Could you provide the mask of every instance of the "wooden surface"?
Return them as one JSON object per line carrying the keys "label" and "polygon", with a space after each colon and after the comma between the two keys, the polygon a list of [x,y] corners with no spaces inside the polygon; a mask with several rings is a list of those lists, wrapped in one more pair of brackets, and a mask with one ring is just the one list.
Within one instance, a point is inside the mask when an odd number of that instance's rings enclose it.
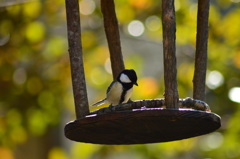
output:
{"label": "wooden surface", "polygon": [[65,128],[65,136],[71,140],[82,142],[100,144],[109,144],[113,145],[130,144],[140,144],[151,143],[164,142],[184,139],[201,135],[209,133],[214,131],[220,127],[221,125],[219,116],[215,114],[202,111],[191,110],[183,109],[179,110],[173,109],[147,108],[145,109],[135,109],[131,111],[116,112],[102,115],[93,115],[68,123]]}
{"label": "wooden surface", "polygon": [[82,56],[82,52],[81,33],[80,24],[79,7],[78,0],[66,0],[66,6],[67,24],[68,40],[71,69],[72,79],[72,84],[74,97],[75,109],[77,119],[83,117],[87,114],[89,113],[88,99],[87,94],[85,78],[83,62]]}
{"label": "wooden surface", "polygon": [[174,0],[162,0],[162,17],[163,37],[163,43],[164,63],[164,74],[165,94],[164,94],[166,106],[168,108],[178,108],[178,101],[179,95],[178,97],[177,83],[176,52],[176,46],[175,41],[176,37],[175,32],[176,34],[175,12],[174,5]]}

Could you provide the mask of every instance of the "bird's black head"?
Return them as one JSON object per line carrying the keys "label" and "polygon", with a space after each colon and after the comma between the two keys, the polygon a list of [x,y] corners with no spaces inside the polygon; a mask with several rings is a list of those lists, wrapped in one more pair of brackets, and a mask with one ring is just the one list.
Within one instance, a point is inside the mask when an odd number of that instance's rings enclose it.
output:
{"label": "bird's black head", "polygon": [[126,84],[130,84],[134,85],[133,84],[138,86],[137,81],[137,77],[136,72],[132,69],[126,69],[124,70],[119,74],[117,80],[121,83]]}

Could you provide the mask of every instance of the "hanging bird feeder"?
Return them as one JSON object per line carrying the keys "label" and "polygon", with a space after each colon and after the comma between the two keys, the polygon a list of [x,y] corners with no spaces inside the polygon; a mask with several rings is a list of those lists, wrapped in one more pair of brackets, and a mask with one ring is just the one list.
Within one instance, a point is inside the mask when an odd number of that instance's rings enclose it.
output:
{"label": "hanging bird feeder", "polygon": [[[206,134],[215,131],[221,126],[220,118],[217,114],[212,113],[208,105],[204,102],[205,98],[205,84],[207,56],[208,26],[209,4],[209,0],[198,1],[198,9],[197,34],[195,68],[193,83],[193,98],[179,99],[177,85],[177,81],[176,77],[177,73],[176,62],[175,34],[176,28],[175,19],[174,0],[162,0],[162,14],[163,36],[164,70],[164,74],[165,90],[164,99],[158,99],[135,101],[110,108],[105,108],[92,112],[89,111],[89,107],[85,79],[82,55],[81,37],[79,7],[78,0],[66,0],[67,22],[69,49],[72,77],[73,90],[76,114],[76,120],[68,123],[65,127],[65,136],[71,140],[81,142],[100,144],[111,144],[115,145],[122,144],[139,144],[163,142],[179,140]],[[114,0],[101,0],[101,5],[104,21],[104,26],[109,47],[113,78],[116,79],[118,74],[124,69],[124,62],[122,57],[118,24],[115,11]]]}

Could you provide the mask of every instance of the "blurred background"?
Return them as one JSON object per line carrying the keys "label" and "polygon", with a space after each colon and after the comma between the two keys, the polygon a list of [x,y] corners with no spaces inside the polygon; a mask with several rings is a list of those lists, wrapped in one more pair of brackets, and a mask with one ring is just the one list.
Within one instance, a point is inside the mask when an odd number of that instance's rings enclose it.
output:
{"label": "blurred background", "polygon": [[[64,137],[64,125],[75,118],[69,61],[66,22],[64,0],[0,0],[0,159],[143,159],[240,159],[240,153],[240,48],[240,0],[212,0],[210,10],[209,25],[208,66],[206,84],[207,88],[206,101],[210,106],[213,112],[221,116],[222,120],[222,127],[217,131],[207,135],[173,142],[127,146],[127,145],[116,146],[98,145],[72,142]],[[164,90],[163,75],[161,9],[161,0],[115,0],[116,10],[119,23],[122,48],[126,68],[134,68],[139,76],[139,87],[135,87],[132,99],[135,100],[155,98],[162,98]],[[85,70],[89,100],[90,104],[104,98],[106,89],[112,79],[107,42],[105,37],[99,0],[80,0],[82,38]],[[176,18],[177,24],[176,41],[177,45],[178,81],[179,94],[181,98],[192,97],[192,84],[196,35],[197,0],[175,0]]]}

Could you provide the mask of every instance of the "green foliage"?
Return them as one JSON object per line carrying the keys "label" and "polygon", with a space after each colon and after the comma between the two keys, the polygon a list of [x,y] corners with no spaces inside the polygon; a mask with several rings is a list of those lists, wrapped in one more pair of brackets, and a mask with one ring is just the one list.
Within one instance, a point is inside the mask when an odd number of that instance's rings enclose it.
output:
{"label": "green foliage", "polygon": [[[50,1],[35,1],[3,7],[0,8],[0,130],[0,152],[5,158],[11,158],[16,147],[26,143],[33,137],[46,137],[54,129],[54,134],[58,134],[63,138],[62,122],[66,122],[63,117],[68,116],[67,121],[74,120],[74,110],[68,52],[64,1],[52,0]],[[166,143],[125,146],[109,146],[78,143],[73,144],[67,148],[64,146],[68,140],[66,138],[61,146],[59,142],[51,141],[53,146],[49,146],[47,151],[49,159],[62,158],[90,158],[104,159],[109,158],[149,158],[153,159],[200,158],[236,159],[240,157],[239,149],[240,143],[239,134],[240,130],[239,123],[240,104],[232,101],[228,94],[231,88],[240,87],[240,77],[239,73],[240,67],[240,39],[239,0],[221,0],[219,1],[212,1],[209,20],[208,75],[207,102],[214,112],[218,113],[222,118],[222,128],[211,134],[196,138]],[[133,99],[162,98],[164,92],[161,55],[161,42],[162,38],[161,15],[161,1],[155,0],[115,0],[117,16],[119,21],[123,54],[127,68],[134,68],[139,76],[139,85],[134,92]],[[108,49],[103,27],[99,1],[83,0],[85,7],[81,9],[82,43],[84,55],[84,64],[90,104],[104,97],[107,86],[112,80]],[[192,96],[192,83],[194,60],[194,52],[196,36],[197,1],[185,1],[175,0],[177,27],[176,38],[178,55],[178,85],[180,97]],[[144,27],[144,32],[136,38],[129,33],[128,25],[134,20],[140,21]],[[221,76],[210,76],[213,71]],[[222,76],[222,82],[215,82]],[[151,52],[157,52],[153,57]],[[48,146],[44,145],[42,149]]]}

